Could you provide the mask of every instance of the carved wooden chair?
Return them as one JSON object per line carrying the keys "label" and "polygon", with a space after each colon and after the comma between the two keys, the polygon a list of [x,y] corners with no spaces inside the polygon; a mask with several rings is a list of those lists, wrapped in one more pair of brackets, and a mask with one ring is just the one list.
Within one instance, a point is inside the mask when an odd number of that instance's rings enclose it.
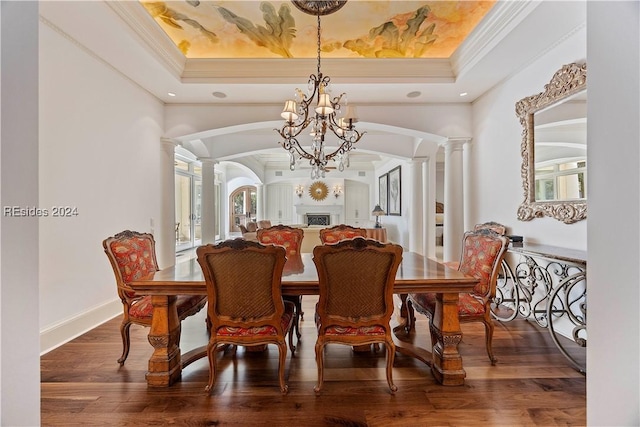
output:
{"label": "carved wooden chair", "polygon": [[[283,225],[277,225],[266,228],[258,228],[257,232],[257,238],[260,243],[282,246],[286,251],[286,257],[285,272],[297,272],[302,268],[303,264],[301,256],[302,241],[304,237],[304,230],[300,228],[296,228]],[[302,339],[299,325],[300,320],[303,319],[304,312],[302,311],[301,296],[283,295],[285,300],[293,302],[296,308],[295,314],[294,329],[298,340]]]}
{"label": "carved wooden chair", "polygon": [[[129,330],[132,323],[147,327],[151,326],[153,308],[151,300],[151,296],[138,294],[126,284],[130,281],[151,275],[158,271],[158,267],[155,250],[155,240],[151,234],[126,230],[104,240],[102,244],[105,252],[111,264],[115,275],[118,295],[123,303],[123,318],[120,328],[123,344],[123,352],[117,363],[123,364],[128,356],[130,347],[130,337]],[[207,301],[206,296],[178,295],[176,304],[179,318],[181,320],[198,312],[203,308]]]}
{"label": "carved wooden chair", "polygon": [[402,247],[391,243],[383,244],[371,239],[357,237],[330,245],[315,246],[313,254],[319,281],[319,299],[316,309],[316,323],[318,334],[315,350],[318,373],[318,383],[314,390],[319,393],[323,384],[324,356],[323,351],[326,344],[335,343],[353,346],[370,345],[376,343],[386,344],[386,377],[392,395],[397,389],[392,380],[392,370],[395,354],[395,347],[392,337],[392,329],[389,323],[394,310],[393,297],[393,289],[397,270],[402,259]]}
{"label": "carved wooden chair", "polygon": [[286,334],[289,334],[289,345],[293,354],[294,350],[291,334],[291,329],[294,317],[294,304],[283,300],[281,293],[281,276],[285,261],[285,250],[281,247],[239,239],[225,241],[216,245],[210,244],[198,247],[196,251],[198,262],[201,266],[207,287],[208,304],[208,317],[211,323],[207,354],[209,362],[209,382],[205,389],[209,393],[214,385],[216,376],[215,355],[217,347],[222,344],[229,344],[241,346],[277,345],[279,352],[279,382],[281,391],[284,395],[288,390],[285,380],[284,370],[287,350]]}
{"label": "carved wooden chair", "polygon": [[[465,232],[463,236],[462,252],[458,270],[464,274],[478,278],[479,282],[470,293],[459,293],[458,311],[460,322],[482,322],[485,327],[485,335],[486,349],[492,365],[498,360],[493,356],[492,341],[494,327],[491,315],[490,305],[496,293],[497,279],[501,263],[509,243],[509,239],[488,229]],[[433,321],[436,303],[436,295],[432,293],[408,294],[407,302],[408,318],[413,324],[415,310],[429,317],[432,342],[435,342]]]}
{"label": "carved wooden chair", "polygon": [[476,231],[484,229],[488,229],[500,235],[505,235],[506,233],[506,226],[502,224],[492,221],[488,222],[482,223],[474,225],[474,230]]}
{"label": "carved wooden chair", "polygon": [[349,226],[344,224],[340,224],[329,228],[325,228],[321,229],[319,233],[322,244],[333,244],[346,239],[351,239],[358,236],[362,237],[366,237],[366,231],[364,228],[360,228]]}

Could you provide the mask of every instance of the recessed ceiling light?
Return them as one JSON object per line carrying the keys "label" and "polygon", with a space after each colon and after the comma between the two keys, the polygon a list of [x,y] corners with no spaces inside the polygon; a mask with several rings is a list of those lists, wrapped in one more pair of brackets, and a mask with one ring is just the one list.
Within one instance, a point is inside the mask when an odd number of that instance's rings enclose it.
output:
{"label": "recessed ceiling light", "polygon": [[406,96],[409,98],[415,98],[420,96],[421,94],[421,92],[419,91],[411,91],[413,92],[409,92]]}
{"label": "recessed ceiling light", "polygon": [[222,92],[216,91],[217,92],[213,92],[212,95],[217,98],[226,98],[227,96],[226,94]]}
{"label": "recessed ceiling light", "polygon": [[176,94],[172,92],[168,92],[168,96],[173,97],[177,96],[176,95]]}
{"label": "recessed ceiling light", "polygon": [[462,97],[467,96],[468,93],[467,92],[463,92],[458,95]]}

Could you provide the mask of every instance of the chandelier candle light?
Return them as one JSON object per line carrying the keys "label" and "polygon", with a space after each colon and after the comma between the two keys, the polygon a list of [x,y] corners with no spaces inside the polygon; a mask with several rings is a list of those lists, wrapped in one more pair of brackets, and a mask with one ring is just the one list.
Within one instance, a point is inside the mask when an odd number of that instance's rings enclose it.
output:
{"label": "chandelier candle light", "polygon": [[[356,130],[354,124],[358,121],[355,108],[347,104],[347,98],[345,92],[332,99],[330,91],[330,77],[321,73],[321,30],[320,17],[335,12],[345,4],[347,0],[335,1],[316,1],[292,0],[293,4],[302,11],[308,14],[317,16],[317,74],[310,75],[306,95],[299,88],[295,92],[295,98],[286,101],[281,117],[286,121],[281,129],[275,129],[283,139],[280,144],[290,154],[290,170],[295,170],[296,160],[303,158],[309,160],[312,179],[324,178],[328,162],[337,160],[340,172],[350,165],[348,154],[365,133]],[[338,138],[338,148],[331,152],[325,153],[325,138],[331,134]],[[297,139],[308,127],[312,141],[311,146],[306,150]],[[311,106],[315,100],[315,107]]]}

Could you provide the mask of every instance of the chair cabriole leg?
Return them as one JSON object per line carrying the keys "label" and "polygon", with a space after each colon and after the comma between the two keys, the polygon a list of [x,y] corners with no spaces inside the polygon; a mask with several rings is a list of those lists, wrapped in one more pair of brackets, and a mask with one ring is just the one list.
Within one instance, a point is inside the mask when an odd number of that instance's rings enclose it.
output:
{"label": "chair cabriole leg", "polygon": [[129,331],[131,324],[130,322],[122,321],[120,328],[123,344],[123,352],[121,356],[118,360],[118,363],[122,365],[128,357],[130,346],[130,335]]}

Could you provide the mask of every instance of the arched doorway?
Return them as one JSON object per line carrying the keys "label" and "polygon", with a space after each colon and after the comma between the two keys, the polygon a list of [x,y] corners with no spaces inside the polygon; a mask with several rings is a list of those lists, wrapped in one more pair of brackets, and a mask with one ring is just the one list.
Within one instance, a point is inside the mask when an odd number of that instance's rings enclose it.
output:
{"label": "arched doorway", "polygon": [[230,231],[240,231],[238,225],[246,225],[246,222],[255,221],[257,210],[257,188],[254,186],[244,186],[235,190],[229,197],[229,205]]}

